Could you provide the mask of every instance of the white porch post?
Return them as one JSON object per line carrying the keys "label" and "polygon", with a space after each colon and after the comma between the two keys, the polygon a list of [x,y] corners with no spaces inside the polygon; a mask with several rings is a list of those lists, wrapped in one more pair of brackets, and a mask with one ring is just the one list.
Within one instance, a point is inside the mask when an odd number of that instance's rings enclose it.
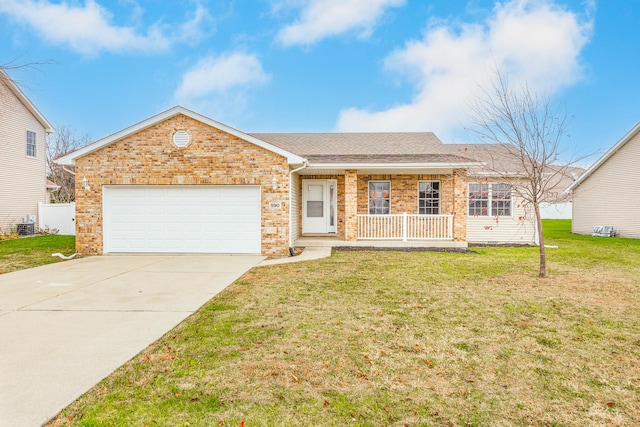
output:
{"label": "white porch post", "polygon": [[403,213],[402,224],[402,236],[403,242],[407,242],[407,213],[405,212]]}

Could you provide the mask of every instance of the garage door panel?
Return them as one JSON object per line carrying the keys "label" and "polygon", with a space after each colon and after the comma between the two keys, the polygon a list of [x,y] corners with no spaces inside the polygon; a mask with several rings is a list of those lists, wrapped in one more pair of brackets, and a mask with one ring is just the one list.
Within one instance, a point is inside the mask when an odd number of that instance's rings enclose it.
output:
{"label": "garage door panel", "polygon": [[261,253],[260,196],[260,188],[256,186],[107,186],[104,190],[104,252],[209,253]]}

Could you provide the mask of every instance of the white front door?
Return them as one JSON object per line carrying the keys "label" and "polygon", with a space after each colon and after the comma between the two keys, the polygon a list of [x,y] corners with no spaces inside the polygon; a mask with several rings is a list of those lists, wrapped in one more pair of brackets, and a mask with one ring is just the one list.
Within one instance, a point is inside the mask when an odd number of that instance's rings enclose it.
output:
{"label": "white front door", "polygon": [[302,233],[335,233],[337,220],[337,180],[302,180],[303,192],[303,204],[302,209],[303,213],[302,228]]}

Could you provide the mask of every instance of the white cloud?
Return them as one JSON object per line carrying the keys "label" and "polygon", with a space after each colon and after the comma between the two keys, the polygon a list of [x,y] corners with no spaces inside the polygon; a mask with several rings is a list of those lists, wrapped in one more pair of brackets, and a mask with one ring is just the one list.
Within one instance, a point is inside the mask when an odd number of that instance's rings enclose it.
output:
{"label": "white cloud", "polygon": [[415,84],[416,92],[410,103],[395,106],[383,111],[370,111],[354,108],[341,111],[337,125],[340,131],[387,131],[392,130],[435,131],[443,140],[449,140],[453,131],[468,118],[469,107],[481,87],[485,87],[493,77],[493,70],[497,68],[514,84],[527,83],[532,90],[551,94],[578,81],[583,74],[578,57],[591,36],[591,21],[583,19],[577,14],[557,6],[550,0],[513,0],[496,5],[492,15],[486,22],[479,24],[465,24],[458,28],[442,25],[427,28],[423,39],[409,42],[401,49],[389,55],[385,61],[385,68],[407,77]]}
{"label": "white cloud", "polygon": [[[86,0],[83,6],[67,2],[53,3],[48,0],[6,0],[0,2],[0,11],[9,15],[19,21],[27,24],[44,39],[50,43],[58,45],[66,45],[78,52],[85,55],[95,55],[102,51],[118,52],[125,51],[157,51],[166,49],[174,42],[182,39],[180,34],[171,35],[158,24],[150,26],[144,33],[140,33],[136,28],[128,26],[119,26],[112,23],[113,14],[93,0]],[[180,26],[180,28],[190,28],[193,33],[193,28],[204,21],[207,13],[199,5],[193,20]],[[141,14],[140,7],[135,7],[134,13]]]}
{"label": "white cloud", "polygon": [[186,21],[179,26],[179,30],[175,37],[179,40],[191,44],[197,43],[202,38],[203,34],[202,28],[207,24],[212,22],[213,20],[207,9],[200,4],[198,4],[191,20]]}
{"label": "white cloud", "polygon": [[191,69],[186,72],[174,96],[179,103],[188,103],[196,100],[200,100],[228,92],[232,89],[236,91],[243,91],[250,87],[266,83],[270,77],[264,71],[260,60],[254,55],[237,52],[217,56],[209,56],[202,59]]}
{"label": "white cloud", "polygon": [[388,8],[401,6],[405,4],[405,0],[309,0],[304,6],[296,5],[301,9],[300,16],[297,21],[281,29],[277,36],[278,41],[286,46],[293,45],[310,45],[324,38],[345,33],[353,30],[360,31],[360,36],[364,37],[368,36],[384,13]]}

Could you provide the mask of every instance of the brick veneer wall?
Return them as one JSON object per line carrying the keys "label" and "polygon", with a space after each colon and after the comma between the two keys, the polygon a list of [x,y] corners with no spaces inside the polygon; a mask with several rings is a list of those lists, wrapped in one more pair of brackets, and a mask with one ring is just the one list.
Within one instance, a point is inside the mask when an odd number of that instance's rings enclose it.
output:
{"label": "brick veneer wall", "polygon": [[358,210],[357,212],[358,200],[358,178],[357,171],[353,170],[346,170],[345,173],[344,196],[345,200],[345,241],[353,241],[357,240],[357,218]]}
{"label": "brick veneer wall", "polygon": [[453,172],[453,204],[452,213],[454,213],[454,218],[453,231],[454,241],[467,241],[467,220],[468,198],[468,175],[466,170],[462,169],[455,169]]}
{"label": "brick veneer wall", "polygon": [[[288,168],[286,158],[183,115],[177,115],[76,160],[76,248],[79,255],[103,254],[102,185],[261,185],[261,198],[262,254],[273,256],[286,256],[288,252],[289,225]],[[173,146],[172,137],[177,130],[187,130],[191,135],[191,142],[185,149]],[[281,208],[271,209],[268,204],[272,201],[281,201]],[[86,176],[91,190],[83,189],[82,180]],[[278,189],[272,190],[272,178],[277,179]]]}
{"label": "brick veneer wall", "polygon": [[368,214],[368,181],[391,181],[391,214],[398,214],[406,213],[413,214],[418,214],[418,181],[440,181],[441,185],[440,191],[441,197],[441,214],[454,214],[453,233],[454,241],[466,241],[467,184],[466,171],[462,169],[455,169],[451,175],[358,175],[358,199],[357,214]]}
{"label": "brick veneer wall", "polygon": [[398,214],[405,213],[414,214],[418,214],[418,181],[440,181],[441,185],[441,214],[451,214],[454,210],[454,180],[452,175],[358,175],[358,214],[368,214],[368,185],[369,181],[391,181],[391,214]]}

